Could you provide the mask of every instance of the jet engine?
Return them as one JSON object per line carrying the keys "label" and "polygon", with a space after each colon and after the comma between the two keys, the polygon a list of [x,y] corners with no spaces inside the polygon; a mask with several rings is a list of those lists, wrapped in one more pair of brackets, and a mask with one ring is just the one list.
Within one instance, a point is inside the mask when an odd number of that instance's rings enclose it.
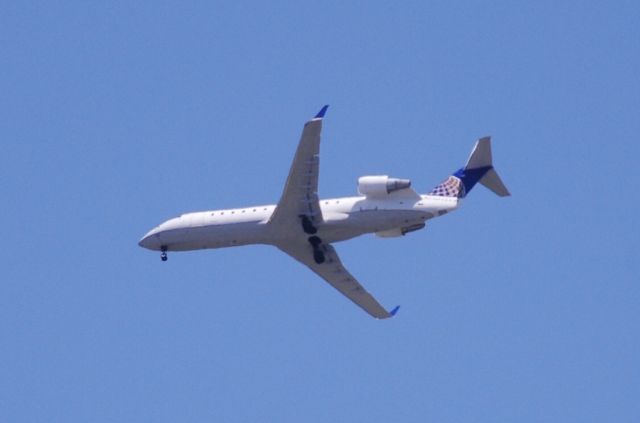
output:
{"label": "jet engine", "polygon": [[407,179],[391,178],[387,175],[377,175],[375,176],[363,176],[358,179],[358,192],[367,197],[383,197],[393,192],[408,188],[411,186],[411,181]]}

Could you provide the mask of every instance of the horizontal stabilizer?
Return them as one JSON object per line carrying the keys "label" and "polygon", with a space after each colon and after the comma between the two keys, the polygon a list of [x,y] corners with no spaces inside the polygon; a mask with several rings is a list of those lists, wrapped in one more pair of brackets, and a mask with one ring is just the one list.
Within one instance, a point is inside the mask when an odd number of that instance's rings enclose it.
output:
{"label": "horizontal stabilizer", "polygon": [[482,185],[489,189],[499,196],[503,197],[511,195],[497,173],[494,168],[491,168],[479,181]]}

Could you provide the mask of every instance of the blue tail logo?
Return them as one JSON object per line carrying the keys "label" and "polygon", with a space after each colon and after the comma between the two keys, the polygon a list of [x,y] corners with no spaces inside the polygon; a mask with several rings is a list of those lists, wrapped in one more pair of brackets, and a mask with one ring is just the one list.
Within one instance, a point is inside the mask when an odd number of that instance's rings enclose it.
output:
{"label": "blue tail logo", "polygon": [[499,196],[508,196],[510,194],[493,167],[492,160],[490,137],[486,137],[479,140],[476,144],[467,162],[467,164],[434,188],[428,195],[448,197],[464,198],[478,182],[491,190]]}
{"label": "blue tail logo", "polygon": [[466,192],[461,180],[457,176],[450,176],[444,181],[435,187],[429,194],[430,195],[440,196],[447,197],[457,197],[461,198],[465,196]]}

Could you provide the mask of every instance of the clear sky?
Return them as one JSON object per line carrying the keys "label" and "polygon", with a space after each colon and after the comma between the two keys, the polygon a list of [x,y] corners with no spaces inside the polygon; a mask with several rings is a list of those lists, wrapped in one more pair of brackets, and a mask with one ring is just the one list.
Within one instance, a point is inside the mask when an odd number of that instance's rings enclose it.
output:
{"label": "clear sky", "polygon": [[[637,218],[640,182],[640,7],[637,2],[343,2],[46,2],[4,2],[0,10],[0,404],[1,422],[257,422],[428,422],[640,422],[640,230]],[[395,319],[375,321],[305,268],[273,248],[262,246],[172,254],[166,264],[155,253],[139,248],[136,241],[151,227],[182,212],[277,202],[304,122],[328,102],[321,151],[320,196],[353,196],[359,175],[383,174],[412,179],[414,187],[424,193],[464,163],[477,137],[492,135],[495,165],[514,196],[502,200],[480,186],[471,193],[462,209],[398,240],[364,237],[335,245],[347,267],[386,307],[402,306]]]}

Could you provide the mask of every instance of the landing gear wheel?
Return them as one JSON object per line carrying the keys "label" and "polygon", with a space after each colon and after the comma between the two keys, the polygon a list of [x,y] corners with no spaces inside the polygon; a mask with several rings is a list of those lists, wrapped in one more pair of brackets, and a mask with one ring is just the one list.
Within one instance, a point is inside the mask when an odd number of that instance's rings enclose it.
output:
{"label": "landing gear wheel", "polygon": [[321,264],[325,262],[325,257],[324,253],[320,250],[319,249],[315,249],[313,255],[314,253],[314,260],[317,264]]}
{"label": "landing gear wheel", "polygon": [[324,253],[320,247],[322,240],[318,236],[314,235],[308,238],[308,241],[311,245],[313,249],[313,254],[314,260],[317,264],[321,264],[325,262],[325,257]]}
{"label": "landing gear wheel", "polygon": [[317,230],[308,216],[304,215],[300,215],[302,227],[304,232],[311,235],[317,233]]}
{"label": "landing gear wheel", "polygon": [[317,236],[312,236],[308,238],[309,243],[315,248],[317,248],[322,242],[322,240]]}
{"label": "landing gear wheel", "polygon": [[161,259],[163,262],[168,260],[167,251],[166,253],[167,249],[165,246],[161,247]]}

